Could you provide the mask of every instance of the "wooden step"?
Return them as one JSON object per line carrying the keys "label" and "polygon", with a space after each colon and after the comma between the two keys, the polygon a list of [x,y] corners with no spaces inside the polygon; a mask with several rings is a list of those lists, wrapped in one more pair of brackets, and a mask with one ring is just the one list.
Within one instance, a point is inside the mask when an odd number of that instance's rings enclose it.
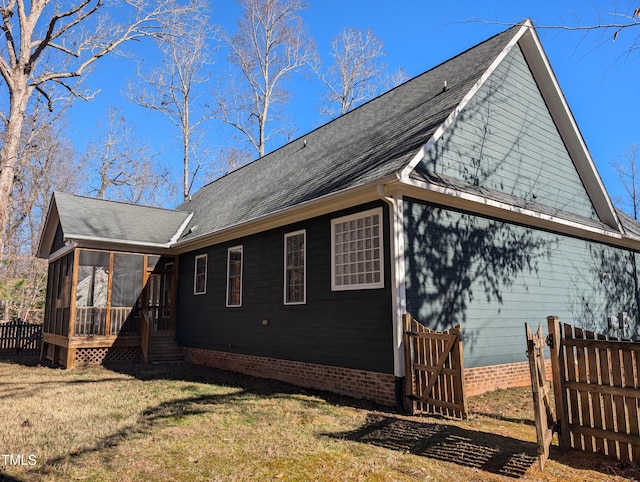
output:
{"label": "wooden step", "polygon": [[176,340],[166,337],[152,337],[149,350],[149,361],[154,362],[176,361],[180,361],[184,360],[184,351],[182,347],[180,347]]}

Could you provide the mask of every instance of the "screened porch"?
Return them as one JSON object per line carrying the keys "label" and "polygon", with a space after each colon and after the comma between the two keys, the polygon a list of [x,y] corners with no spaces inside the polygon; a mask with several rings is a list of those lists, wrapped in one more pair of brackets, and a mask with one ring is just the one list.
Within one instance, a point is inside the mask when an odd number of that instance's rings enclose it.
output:
{"label": "screened porch", "polygon": [[41,358],[71,368],[80,364],[99,364],[110,361],[148,361],[151,337],[175,338],[175,313],[176,261],[173,257],[90,249],[76,248],[49,263],[49,269],[45,318]]}

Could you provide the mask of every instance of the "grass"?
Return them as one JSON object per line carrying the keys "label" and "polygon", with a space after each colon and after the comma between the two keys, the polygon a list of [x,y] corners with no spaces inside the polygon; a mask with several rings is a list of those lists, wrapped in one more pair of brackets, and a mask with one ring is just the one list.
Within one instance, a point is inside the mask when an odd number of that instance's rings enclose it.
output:
{"label": "grass", "polygon": [[42,366],[24,359],[20,362],[0,361],[0,480],[182,481],[201,480],[355,480],[377,481],[524,480],[572,481],[595,480],[627,480],[640,477],[639,467],[597,455],[572,451],[562,454],[554,446],[545,473],[538,471],[530,389],[502,390],[469,400],[474,415],[467,421],[398,415],[385,408],[352,399],[187,364],[139,365],[66,371]]}

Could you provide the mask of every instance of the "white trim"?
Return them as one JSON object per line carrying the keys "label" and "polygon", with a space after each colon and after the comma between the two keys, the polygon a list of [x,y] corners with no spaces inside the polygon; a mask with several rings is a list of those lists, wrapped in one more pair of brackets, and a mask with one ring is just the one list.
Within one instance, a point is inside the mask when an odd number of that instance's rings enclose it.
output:
{"label": "white trim", "polygon": [[101,237],[69,234],[71,235],[65,236],[65,240],[76,241],[84,241],[105,243],[129,246],[137,246],[149,248],[161,248],[168,249],[172,247],[169,243],[156,243],[140,241],[120,239]]}
{"label": "white trim", "polygon": [[410,174],[424,157],[427,153],[436,143],[480,89],[487,80],[493,73],[510,51],[518,42],[520,38],[531,27],[531,23],[528,19],[513,37],[475,84],[434,133],[430,139],[414,156],[401,172],[400,177],[403,180],[408,179]]}
{"label": "white trim", "polygon": [[[331,291],[339,291],[384,288],[384,222],[382,208],[379,207],[345,216],[335,218],[331,220]],[[358,219],[371,216],[377,215],[379,220],[378,243],[378,247],[379,275],[380,279],[376,282],[339,285],[336,284],[336,225]],[[369,260],[373,262],[377,260]]]}
{"label": "white trim", "polygon": [[[538,220],[555,224],[555,229],[551,226],[543,226],[547,229],[562,232],[561,227],[565,227],[572,231],[577,230],[611,238],[608,242],[611,243],[615,240],[621,240],[623,236],[618,232],[587,225],[555,216],[515,206],[480,196],[413,179],[402,181],[408,187],[414,187],[426,193],[446,196],[441,199],[427,199],[431,196],[421,196],[419,192],[404,192],[408,195],[429,201],[437,202],[449,207],[464,209],[479,215],[490,215],[506,221],[516,221],[531,227],[541,227],[540,223],[532,222]],[[488,207],[498,211],[490,213],[483,207]],[[565,234],[576,234],[573,232],[569,232]],[[463,202],[469,206],[462,206]],[[509,216],[510,213],[517,216]]]}
{"label": "white trim", "polygon": [[182,254],[213,245],[236,240],[250,235],[328,214],[380,199],[376,189],[379,184],[396,181],[399,177],[395,173],[362,185],[344,189],[333,193],[328,194],[254,218],[209,233],[205,233],[191,239],[177,243],[174,247],[176,254]]}
{"label": "white trim", "polygon": [[[194,276],[193,295],[199,295],[206,294],[208,269],[208,254],[202,254],[200,255],[196,255],[194,259]],[[197,286],[198,266],[198,260],[204,258],[205,262],[204,267],[204,291],[196,291]]]}
{"label": "white trim", "polygon": [[[306,234],[306,228],[295,232],[285,233],[284,238],[284,272],[283,295],[283,299],[284,305],[301,305],[306,304],[307,271],[307,258],[306,253],[307,249]],[[287,261],[287,238],[303,235],[303,297],[302,301],[294,301],[296,302],[287,301],[287,268],[288,270]]]}
{"label": "white trim", "polygon": [[[226,301],[226,307],[242,307],[243,291],[243,265],[244,261],[243,250],[243,245],[239,245],[228,248],[227,257],[227,278]],[[229,285],[230,278],[230,258],[232,252],[240,252],[240,283],[239,304],[229,304],[230,284]]]}
{"label": "white trim", "polygon": [[405,366],[403,332],[403,315],[407,312],[406,293],[405,247],[404,216],[404,206],[402,194],[395,193],[392,197],[386,194],[384,186],[380,185],[378,188],[381,198],[389,204],[390,236],[391,267],[392,301],[392,326],[394,369],[394,376],[399,377],[405,376]]}
{"label": "white trim", "polygon": [[191,212],[172,237],[168,243],[170,246],[176,243],[182,235],[182,234],[193,217],[195,213]]}

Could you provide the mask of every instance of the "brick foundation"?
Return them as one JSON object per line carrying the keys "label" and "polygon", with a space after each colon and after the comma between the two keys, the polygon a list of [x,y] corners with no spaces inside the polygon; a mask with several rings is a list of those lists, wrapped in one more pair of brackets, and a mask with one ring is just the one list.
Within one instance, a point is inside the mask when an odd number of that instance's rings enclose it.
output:
{"label": "brick foundation", "polygon": [[[213,367],[259,377],[273,379],[304,387],[328,391],[357,398],[362,398],[389,406],[395,406],[395,391],[394,376],[389,374],[285,360],[201,349],[185,347],[185,359],[193,364]],[[465,388],[467,396],[479,395],[486,392],[505,388],[530,386],[530,374],[528,362],[514,363],[465,369]],[[546,360],[547,379],[551,380],[551,371],[550,360]]]}
{"label": "brick foundation", "polygon": [[367,399],[384,405],[393,406],[395,403],[393,374],[389,374],[285,360],[185,347],[185,359],[191,363],[223,369],[259,377],[273,379],[304,387],[328,391],[353,397]]}
{"label": "brick foundation", "polygon": [[[531,386],[531,381],[529,363],[527,362],[514,363],[488,366],[465,369],[465,390],[467,396],[472,396],[499,389],[518,387]],[[550,360],[545,360],[546,375],[548,380],[552,380],[551,364]]]}

